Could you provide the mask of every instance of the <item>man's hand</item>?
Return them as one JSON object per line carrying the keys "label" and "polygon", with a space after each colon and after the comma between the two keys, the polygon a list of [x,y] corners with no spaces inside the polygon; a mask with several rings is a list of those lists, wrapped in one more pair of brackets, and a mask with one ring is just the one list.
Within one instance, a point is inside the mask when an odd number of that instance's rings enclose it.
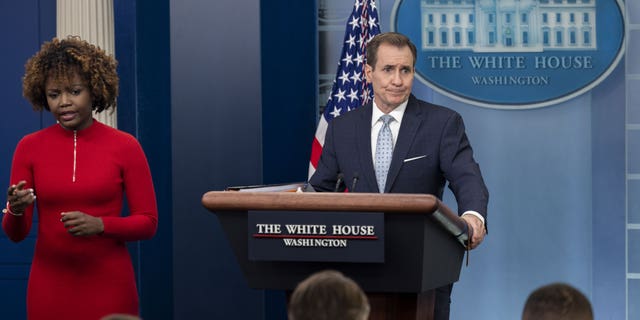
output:
{"label": "man's hand", "polygon": [[470,244],[470,249],[474,249],[482,243],[486,234],[486,230],[481,220],[477,217],[471,214],[466,214],[460,217],[466,221],[470,229],[471,227],[473,234]]}

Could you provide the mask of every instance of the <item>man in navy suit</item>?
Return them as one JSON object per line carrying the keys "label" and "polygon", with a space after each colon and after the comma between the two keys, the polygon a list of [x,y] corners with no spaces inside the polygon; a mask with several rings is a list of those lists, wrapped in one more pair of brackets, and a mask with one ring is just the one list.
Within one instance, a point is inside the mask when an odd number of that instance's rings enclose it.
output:
{"label": "man in navy suit", "polygon": [[[365,72],[366,78],[373,86],[374,96],[373,102],[337,117],[329,123],[321,156],[315,172],[308,182],[318,191],[343,191],[348,187],[350,192],[418,193],[431,194],[441,198],[446,181],[456,198],[459,213],[473,231],[471,249],[477,247],[483,240],[486,233],[486,221],[488,193],[479,168],[473,157],[473,152],[466,135],[462,117],[455,111],[419,100],[411,94],[417,51],[415,45],[403,34],[389,32],[377,35],[367,45]],[[392,154],[385,181],[379,182],[376,178],[376,150],[381,129],[385,126],[380,118],[385,114],[392,117],[387,127],[391,130]],[[452,284],[436,289],[435,319],[448,319]],[[338,177],[347,183],[339,183]]]}

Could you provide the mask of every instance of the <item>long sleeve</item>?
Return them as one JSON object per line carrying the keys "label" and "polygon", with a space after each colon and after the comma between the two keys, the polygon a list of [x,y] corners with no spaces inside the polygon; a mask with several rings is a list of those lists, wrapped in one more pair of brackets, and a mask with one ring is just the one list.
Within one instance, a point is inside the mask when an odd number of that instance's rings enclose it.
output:
{"label": "long sleeve", "polygon": [[[33,183],[34,179],[32,163],[30,160],[28,153],[25,149],[24,138],[18,144],[14,153],[12,164],[11,175],[9,185],[16,184],[21,180],[25,180],[26,184],[25,188],[33,188]],[[33,204],[26,208],[23,216],[15,216],[10,214],[6,214],[3,216],[2,225],[4,231],[12,241],[17,242],[24,240],[31,230],[33,219]]]}
{"label": "long sleeve", "polygon": [[489,195],[483,180],[480,169],[473,156],[472,148],[465,132],[465,127],[462,119],[458,113],[452,113],[443,128],[442,139],[440,143],[440,159],[441,169],[445,177],[449,182],[449,186],[456,197],[458,205],[458,210],[460,214],[467,211],[473,211],[477,212],[486,218],[488,197]]}
{"label": "long sleeve", "polygon": [[102,217],[104,225],[104,231],[103,236],[112,237],[127,241],[132,241],[148,239],[152,237],[156,232],[158,220],[157,204],[155,194],[151,173],[146,157],[140,145],[135,139],[131,138],[127,142],[122,161],[122,174],[125,192],[129,210],[129,215],[125,217],[120,217],[112,216]]}

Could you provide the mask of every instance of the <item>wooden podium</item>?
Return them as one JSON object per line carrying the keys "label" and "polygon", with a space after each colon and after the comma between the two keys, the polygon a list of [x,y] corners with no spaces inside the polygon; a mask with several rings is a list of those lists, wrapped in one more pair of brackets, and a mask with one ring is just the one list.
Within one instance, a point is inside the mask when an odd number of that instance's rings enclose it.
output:
{"label": "wooden podium", "polygon": [[[338,270],[355,280],[368,295],[371,306],[370,319],[433,319],[434,297],[433,289],[458,280],[465,250],[459,241],[435,219],[432,215],[445,216],[459,226],[465,224],[434,196],[421,194],[322,193],[212,191],[204,194],[202,198],[203,205],[217,215],[250,288],[292,291],[298,283],[314,272],[326,269]],[[248,211],[254,212],[271,211],[311,212],[321,215],[326,212],[384,212],[384,263],[281,261],[255,261],[248,258]]]}

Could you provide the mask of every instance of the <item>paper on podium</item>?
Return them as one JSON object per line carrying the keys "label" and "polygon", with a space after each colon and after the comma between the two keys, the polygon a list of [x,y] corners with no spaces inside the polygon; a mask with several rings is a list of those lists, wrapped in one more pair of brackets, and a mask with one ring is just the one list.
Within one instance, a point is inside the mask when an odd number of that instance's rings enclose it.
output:
{"label": "paper on podium", "polygon": [[287,183],[285,184],[275,184],[259,185],[237,186],[229,187],[225,189],[228,191],[253,192],[295,192],[299,189],[304,189],[307,183]]}

